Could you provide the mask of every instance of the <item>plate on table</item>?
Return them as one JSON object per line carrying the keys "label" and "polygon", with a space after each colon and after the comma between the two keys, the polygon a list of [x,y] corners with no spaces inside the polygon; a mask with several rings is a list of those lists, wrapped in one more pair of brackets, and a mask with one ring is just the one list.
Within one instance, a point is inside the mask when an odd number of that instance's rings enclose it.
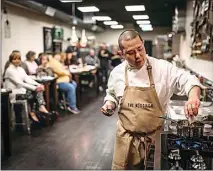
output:
{"label": "plate on table", "polygon": [[54,77],[48,76],[45,76],[41,77],[36,77],[35,80],[40,81],[49,81],[54,79]]}

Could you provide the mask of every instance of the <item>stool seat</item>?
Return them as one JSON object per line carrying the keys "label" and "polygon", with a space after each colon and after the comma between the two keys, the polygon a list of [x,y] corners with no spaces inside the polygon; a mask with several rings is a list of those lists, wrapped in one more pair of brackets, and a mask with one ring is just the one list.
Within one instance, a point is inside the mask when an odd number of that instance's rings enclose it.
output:
{"label": "stool seat", "polygon": [[[15,125],[26,125],[26,129],[28,134],[30,135],[31,133],[30,123],[29,116],[28,103],[27,99],[25,100],[16,100],[15,102],[11,102],[11,112],[13,116],[15,116],[13,108],[15,104],[20,104],[24,106],[24,114],[25,122],[21,123],[15,123]],[[22,115],[23,117],[23,112]]]}

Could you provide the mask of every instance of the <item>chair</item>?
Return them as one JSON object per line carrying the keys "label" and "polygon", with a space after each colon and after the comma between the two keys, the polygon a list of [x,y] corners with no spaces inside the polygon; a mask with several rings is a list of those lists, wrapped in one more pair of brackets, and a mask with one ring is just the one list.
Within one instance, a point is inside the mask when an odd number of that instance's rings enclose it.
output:
{"label": "chair", "polygon": [[59,89],[58,88],[59,98],[60,99],[61,99],[64,110],[67,110],[67,105],[66,98],[66,94],[65,93],[67,92],[62,91]]}
{"label": "chair", "polygon": [[[31,133],[30,122],[29,117],[28,102],[27,100],[16,100],[15,102],[11,102],[11,110],[12,116],[16,116],[15,115],[13,108],[15,104],[20,104],[24,106],[24,115],[25,121],[21,123],[15,123],[15,125],[26,125],[26,129],[28,134],[30,135]],[[23,113],[22,111],[22,115],[23,117]]]}

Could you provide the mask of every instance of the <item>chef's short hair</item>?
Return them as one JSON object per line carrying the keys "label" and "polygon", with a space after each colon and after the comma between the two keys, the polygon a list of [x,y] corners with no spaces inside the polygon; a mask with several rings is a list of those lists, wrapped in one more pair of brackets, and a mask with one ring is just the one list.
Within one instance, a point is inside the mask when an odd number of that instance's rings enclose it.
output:
{"label": "chef's short hair", "polygon": [[143,43],[143,40],[139,33],[135,30],[133,29],[129,29],[124,31],[120,34],[120,35],[118,39],[118,43],[120,50],[124,50],[123,49],[122,41],[124,40],[131,40],[137,37],[138,36]]}

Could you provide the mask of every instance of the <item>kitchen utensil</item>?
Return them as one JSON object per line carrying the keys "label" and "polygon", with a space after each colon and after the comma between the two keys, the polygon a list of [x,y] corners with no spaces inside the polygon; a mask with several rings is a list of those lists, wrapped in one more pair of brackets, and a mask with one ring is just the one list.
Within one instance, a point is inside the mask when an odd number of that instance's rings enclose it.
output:
{"label": "kitchen utensil", "polygon": [[177,124],[178,122],[177,121],[170,118],[166,116],[161,116],[157,117],[165,120],[168,120],[172,122]]}

